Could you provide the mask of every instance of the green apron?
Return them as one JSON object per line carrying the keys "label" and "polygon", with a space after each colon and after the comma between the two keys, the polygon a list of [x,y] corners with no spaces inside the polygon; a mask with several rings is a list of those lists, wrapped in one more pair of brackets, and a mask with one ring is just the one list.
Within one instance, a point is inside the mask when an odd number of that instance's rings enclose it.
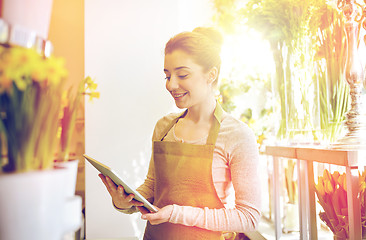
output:
{"label": "green apron", "polygon": [[[185,115],[187,111],[172,121],[167,127],[160,138],[162,140],[153,142],[153,148],[155,172],[154,205],[160,208],[173,204],[203,208],[206,207],[213,209],[223,208],[224,206],[217,195],[213,182],[212,175],[212,162],[214,149],[220,126],[223,111],[218,102],[214,113],[215,120],[210,130],[206,145],[198,145],[176,142],[162,141],[169,131],[179,119]],[[151,225],[148,221],[145,231],[144,240],[220,240],[222,236],[222,232],[212,231],[196,227],[185,226],[180,224],[174,224],[169,222],[156,225]]]}

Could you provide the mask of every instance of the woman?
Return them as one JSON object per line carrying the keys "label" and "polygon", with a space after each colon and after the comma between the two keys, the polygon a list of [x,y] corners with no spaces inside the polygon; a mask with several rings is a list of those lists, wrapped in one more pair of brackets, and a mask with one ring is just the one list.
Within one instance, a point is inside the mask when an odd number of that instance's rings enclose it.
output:
{"label": "woman", "polygon": [[[164,72],[166,76],[166,88],[174,99],[177,107],[186,110],[179,114],[169,114],[158,121],[155,127],[153,135],[153,152],[146,180],[137,190],[146,198],[159,208],[158,213],[148,213],[139,202],[132,200],[134,196],[125,194],[122,186],[115,186],[110,179],[100,175],[112,198],[115,207],[124,213],[130,213],[140,210],[143,219],[148,220],[145,232],[144,239],[222,239],[222,232],[242,232],[254,230],[260,217],[260,190],[257,172],[258,160],[258,152],[255,137],[247,125],[225,113],[215,99],[214,91],[217,84],[221,64],[220,53],[222,38],[218,32],[210,28],[197,28],[190,32],[183,32],[170,39],[166,45],[165,52]],[[235,207],[230,208],[225,206],[229,192],[233,188],[235,192]]]}

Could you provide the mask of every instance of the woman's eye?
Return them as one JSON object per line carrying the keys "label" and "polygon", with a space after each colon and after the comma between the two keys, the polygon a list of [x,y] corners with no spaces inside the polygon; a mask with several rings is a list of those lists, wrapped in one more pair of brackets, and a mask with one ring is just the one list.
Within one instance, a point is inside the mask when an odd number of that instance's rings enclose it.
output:
{"label": "woman's eye", "polygon": [[179,75],[178,77],[182,79],[186,78],[188,75],[189,74],[184,74],[186,75]]}
{"label": "woman's eye", "polygon": [[166,76],[165,78],[168,82],[170,80],[170,76]]}

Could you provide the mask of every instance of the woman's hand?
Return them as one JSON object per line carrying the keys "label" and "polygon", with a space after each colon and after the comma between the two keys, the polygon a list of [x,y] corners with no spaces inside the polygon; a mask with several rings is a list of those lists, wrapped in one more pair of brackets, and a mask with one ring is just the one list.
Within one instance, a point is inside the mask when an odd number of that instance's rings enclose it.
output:
{"label": "woman's hand", "polygon": [[105,176],[102,174],[97,175],[100,177],[107,189],[112,198],[112,200],[115,206],[116,207],[120,209],[128,209],[134,206],[143,206],[143,203],[140,202],[136,200],[134,200],[134,194],[126,194],[123,187],[121,185],[117,186],[108,176]]}
{"label": "woman's hand", "polygon": [[154,213],[146,213],[146,209],[144,212],[139,206],[138,208],[142,214],[141,218],[144,220],[148,220],[152,225],[162,224],[160,223],[168,222],[172,213],[173,209],[173,205],[168,205],[160,209],[158,207],[158,212]]}

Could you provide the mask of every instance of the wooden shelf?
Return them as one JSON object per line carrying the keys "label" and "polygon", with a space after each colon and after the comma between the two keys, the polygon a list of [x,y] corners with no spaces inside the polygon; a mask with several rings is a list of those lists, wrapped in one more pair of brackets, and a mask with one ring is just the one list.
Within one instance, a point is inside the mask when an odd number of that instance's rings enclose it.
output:
{"label": "wooden shelf", "polygon": [[366,157],[365,150],[356,150],[334,149],[317,146],[305,145],[307,146],[266,146],[265,154],[273,157],[273,162],[274,202],[275,226],[276,240],[281,238],[280,203],[280,169],[279,169],[281,158],[297,159],[299,203],[300,238],[314,240],[318,239],[316,220],[316,208],[314,175],[313,166],[313,162],[332,164],[346,167],[347,187],[348,210],[349,222],[349,239],[362,240],[362,234],[360,210],[360,202],[358,198],[358,168],[365,166]]}
{"label": "wooden shelf", "polygon": [[297,159],[311,161],[315,161],[315,162],[332,164],[336,165],[354,167],[360,166],[364,166],[364,159],[361,158],[366,155],[366,150],[343,150],[337,149],[323,148],[319,146],[311,146],[313,147],[305,146],[267,146],[266,149],[265,154],[278,157],[292,158]]}

